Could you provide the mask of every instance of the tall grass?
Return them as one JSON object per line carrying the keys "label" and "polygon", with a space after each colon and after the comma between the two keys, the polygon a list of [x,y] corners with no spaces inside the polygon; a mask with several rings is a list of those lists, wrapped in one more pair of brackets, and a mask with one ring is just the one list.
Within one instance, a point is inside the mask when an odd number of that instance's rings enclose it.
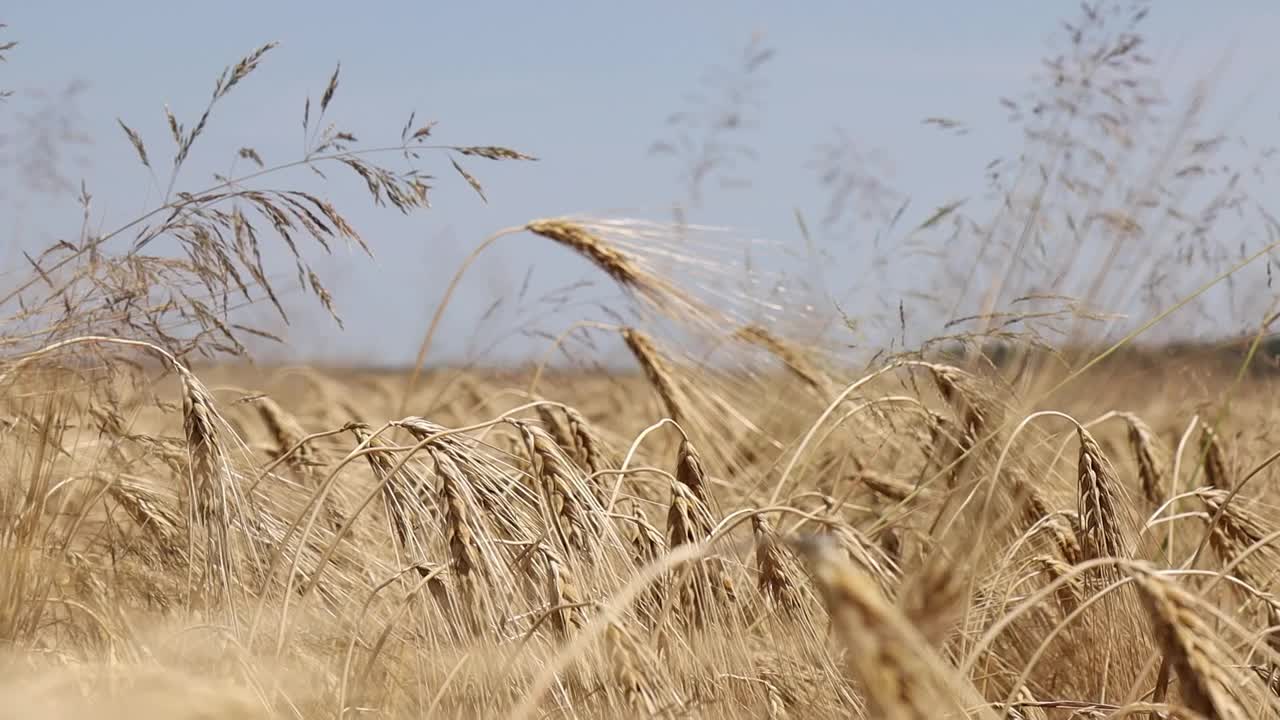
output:
{"label": "tall grass", "polygon": [[[308,143],[302,159],[188,190],[180,173],[224,96],[256,78],[274,46],[255,49],[220,75],[206,111],[189,126],[171,117],[173,152],[164,204],[130,223],[48,248],[0,301],[0,692],[7,714],[41,717],[449,717],[1280,718],[1276,529],[1267,516],[1276,478],[1274,378],[1240,368],[1152,358],[1123,340],[1101,354],[1076,324],[1096,303],[1122,300],[1131,240],[1154,207],[1133,195],[1120,158],[1108,163],[1096,203],[1063,190],[1087,145],[1072,134],[1092,93],[1139,61],[1141,11],[1121,5],[1086,6],[1060,66],[1062,102],[1034,115],[1058,131],[1030,206],[1005,202],[986,234],[955,299],[984,284],[986,307],[949,337],[884,352],[863,369],[831,345],[797,340],[786,322],[769,325],[653,266],[649,240],[675,243],[685,228],[618,220],[540,219],[493,236],[526,232],[575,251],[630,293],[627,321],[572,329],[623,340],[636,371],[422,371],[437,324],[426,332],[418,365],[402,375],[196,363],[245,353],[236,308],[262,302],[285,314],[261,247],[281,243],[301,285],[331,311],[335,304],[307,258],[338,243],[366,246],[332,201],[312,191],[271,189],[272,172],[292,166],[355,173],[374,202],[406,212],[425,206],[429,189],[418,170],[390,171],[375,160],[391,150],[418,162],[442,153],[470,187],[484,191],[459,159],[530,160],[506,147],[432,145],[433,125],[408,121],[398,143],[366,150],[328,121],[341,81],[337,70],[302,112]],[[1045,218],[1078,228],[1082,212],[1117,252],[1100,265],[1087,265],[1078,246],[1038,250]],[[1058,269],[1090,302],[1020,310],[1037,268]],[[947,340],[978,347],[990,335],[1025,342],[1020,363],[935,352]],[[1151,116],[1140,110],[1101,124],[1115,143],[1133,142]],[[161,165],[153,143],[121,119],[121,131],[147,169]],[[1151,321],[1231,277],[1216,265]],[[1022,228],[1006,267],[991,263],[1011,224]],[[958,219],[959,205],[926,217],[921,232]],[[583,345],[562,345],[582,369],[594,360]]]}

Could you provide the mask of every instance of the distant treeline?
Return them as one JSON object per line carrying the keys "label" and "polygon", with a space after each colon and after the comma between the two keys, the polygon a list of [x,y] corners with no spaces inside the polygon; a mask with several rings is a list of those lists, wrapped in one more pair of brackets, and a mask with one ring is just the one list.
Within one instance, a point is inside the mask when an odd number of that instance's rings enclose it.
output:
{"label": "distant treeline", "polygon": [[[1117,349],[1101,361],[1101,365],[1117,365],[1132,369],[1186,367],[1235,373],[1249,360],[1250,373],[1265,375],[1280,374],[1280,334],[1269,334],[1259,341],[1250,361],[1249,356],[1257,338],[1253,336],[1214,341],[1178,341],[1157,345],[1133,343]],[[940,346],[928,354],[939,361],[1005,370],[1026,366],[1062,364],[1077,365],[1101,354],[1108,346],[1080,346],[1052,350],[1013,339],[984,339],[980,342],[954,342]]]}

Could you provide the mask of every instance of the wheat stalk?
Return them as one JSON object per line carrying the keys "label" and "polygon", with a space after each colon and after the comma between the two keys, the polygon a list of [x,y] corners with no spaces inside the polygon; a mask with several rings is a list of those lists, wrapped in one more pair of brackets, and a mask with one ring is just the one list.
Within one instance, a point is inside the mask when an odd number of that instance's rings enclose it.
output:
{"label": "wheat stalk", "polygon": [[1205,717],[1224,720],[1243,720],[1252,717],[1240,695],[1240,684],[1227,671],[1230,662],[1214,640],[1214,630],[1200,615],[1196,608],[1196,601],[1184,591],[1158,575],[1142,570],[1135,576],[1142,600],[1150,618],[1153,633],[1163,649],[1166,658],[1177,675],[1182,699],[1187,708]]}
{"label": "wheat stalk", "polygon": [[871,577],[856,568],[833,543],[815,540],[796,544],[808,562],[815,581],[823,596],[836,635],[849,650],[846,661],[867,695],[874,716],[891,720],[919,720],[942,717],[969,717],[970,708],[982,706],[972,688],[964,689],[962,681],[949,677],[942,661],[938,659],[908,619],[889,602]]}
{"label": "wheat stalk", "polygon": [[1230,477],[1221,441],[1217,433],[1209,425],[1203,425],[1200,441],[1200,448],[1205,476],[1210,486],[1224,490],[1231,490],[1235,484]]}
{"label": "wheat stalk", "polygon": [[803,574],[798,564],[778,541],[776,532],[763,513],[752,514],[752,529],[755,541],[755,552],[758,588],[770,603],[788,613],[794,612],[800,608],[800,586],[803,580]]}
{"label": "wheat stalk", "polygon": [[932,647],[941,648],[969,606],[969,577],[964,568],[957,567],[951,554],[940,548],[935,548],[918,572],[910,576],[900,592],[898,602],[903,613]]}
{"label": "wheat stalk", "polygon": [[1111,464],[1091,435],[1082,428],[1078,428],[1079,447],[1078,462],[1078,511],[1080,527],[1078,537],[1081,548],[1081,561],[1107,557],[1116,558],[1130,558],[1134,545],[1133,521],[1128,516],[1128,500]]}
{"label": "wheat stalk", "polygon": [[1159,447],[1153,432],[1142,420],[1132,413],[1123,413],[1119,415],[1125,420],[1128,428],[1128,441],[1138,467],[1139,477],[1144,495],[1151,504],[1158,506],[1164,502],[1164,474],[1166,462],[1164,451]]}
{"label": "wheat stalk", "polygon": [[763,349],[777,357],[791,373],[812,389],[824,397],[830,396],[831,382],[807,356],[801,348],[776,336],[767,329],[758,325],[746,325],[735,331],[735,338]]}
{"label": "wheat stalk", "polygon": [[635,328],[623,328],[622,335],[624,340],[662,401],[668,416],[677,422],[683,422],[689,417],[683,395],[676,380],[674,373],[667,361],[659,352],[649,336]]}

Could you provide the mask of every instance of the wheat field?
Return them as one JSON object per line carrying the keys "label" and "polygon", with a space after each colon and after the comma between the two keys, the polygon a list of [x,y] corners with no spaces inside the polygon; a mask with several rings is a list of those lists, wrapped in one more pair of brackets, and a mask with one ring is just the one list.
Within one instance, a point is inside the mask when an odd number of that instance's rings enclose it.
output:
{"label": "wheat field", "polygon": [[[537,218],[480,239],[432,305],[414,364],[387,370],[253,362],[254,348],[290,340],[247,320],[246,308],[284,317],[299,293],[342,324],[386,320],[342,315],[311,258],[334,247],[371,251],[334,194],[274,179],[293,169],[347,173],[376,206],[406,213],[427,209],[431,184],[416,163],[440,163],[483,197],[482,181],[459,162],[527,163],[534,157],[506,146],[436,144],[434,124],[410,116],[396,142],[366,150],[332,118],[340,71],[301,109],[306,147],[301,159],[269,168],[250,146],[235,152],[256,169],[203,186],[178,175],[226,96],[256,75],[275,45],[249,52],[218,76],[207,109],[187,124],[167,115],[174,150],[164,202],[128,223],[57,242],[0,278],[0,718],[720,718],[1012,719],[1124,718],[1280,718],[1280,574],[1275,351],[1268,329],[1277,316],[1252,288],[1244,330],[1227,341],[1148,339],[1148,331],[1276,249],[1272,221],[1240,255],[1183,264],[1189,288],[1117,335],[1086,331],[1109,318],[1099,298],[1135,296],[1126,252],[1145,260],[1160,231],[1195,225],[1169,246],[1179,259],[1244,199],[1217,192],[1195,218],[1161,204],[1186,195],[1119,161],[1094,166],[1095,180],[1125,198],[1104,213],[1081,174],[1051,175],[1036,155],[1026,176],[1045,180],[1032,201],[1016,186],[984,223],[963,216],[959,202],[927,213],[898,248],[905,258],[934,230],[974,231],[994,252],[941,238],[1004,305],[948,323],[936,337],[855,354],[837,332],[812,332],[817,313],[778,301],[779,277],[735,263],[743,245],[703,227],[611,217]],[[439,362],[442,320],[474,259],[513,236],[571,253],[618,293],[603,314],[564,326],[525,361],[500,367]],[[1121,105],[1135,93],[1143,3],[1097,3],[1069,31],[1078,52],[1057,65],[1058,111],[1075,120],[1096,92]],[[1096,110],[1105,143],[1058,137],[1049,154],[1131,153],[1149,115]],[[1166,147],[1171,184],[1207,177],[1212,145],[1179,136]],[[1039,232],[1116,249],[1099,268],[1080,270],[1083,244],[1022,259],[1016,251]],[[120,119],[119,128],[143,169],[164,168],[157,145]],[[1039,290],[1038,271],[1066,277],[1095,292],[1081,300]],[[909,330],[901,303],[882,320]],[[388,150],[412,165],[382,164]],[[1125,33],[1102,32],[1120,16]]]}
{"label": "wheat field", "polygon": [[[545,716],[846,717],[1271,717],[1275,711],[1274,579],[1272,379],[1208,372],[1198,361],[1177,371],[1202,379],[1204,397],[1168,395],[1169,379],[1121,360],[1075,379],[1060,403],[1024,404],[1050,372],[1022,376],[909,359],[851,379],[837,376],[793,348],[765,371],[731,378],[645,355],[645,373],[545,373],[531,389],[532,373],[433,372],[405,399],[407,372],[218,366],[201,372],[140,362],[136,373],[27,366],[7,386],[4,446],[6,713],[27,717],[119,717],[140,712],[178,717],[541,717]],[[1210,403],[1234,388],[1239,397],[1226,416]],[[721,403],[738,403],[737,415],[710,413]]]}

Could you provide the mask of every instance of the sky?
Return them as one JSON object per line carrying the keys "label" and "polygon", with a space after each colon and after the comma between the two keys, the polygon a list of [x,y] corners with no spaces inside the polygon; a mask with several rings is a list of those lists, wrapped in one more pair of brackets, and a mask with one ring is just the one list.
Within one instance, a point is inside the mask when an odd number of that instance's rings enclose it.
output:
{"label": "sky", "polygon": [[[842,137],[875,165],[876,174],[911,199],[918,223],[932,208],[981,188],[984,164],[1022,142],[998,100],[1023,92],[1065,19],[1079,15],[1077,2],[876,2],[422,3],[195,3],[118,0],[112,3],[20,2],[3,9],[1,39],[20,42],[0,69],[0,85],[16,92],[0,109],[0,226],[0,274],[23,267],[20,251],[78,235],[82,219],[74,200],[82,180],[94,197],[89,225],[102,230],[118,226],[159,203],[165,180],[146,173],[116,122],[136,128],[156,158],[172,153],[163,112],[167,104],[185,124],[194,124],[221,69],[266,41],[279,42],[255,74],[218,106],[178,187],[200,187],[215,172],[228,172],[237,148],[250,145],[270,164],[296,160],[302,150],[301,116],[305,98],[318,96],[339,61],[342,79],[329,116],[369,145],[393,144],[410,111],[437,124],[432,137],[443,144],[507,146],[540,158],[536,163],[498,163],[463,157],[464,166],[483,183],[487,204],[456,176],[444,155],[423,161],[436,177],[431,209],[407,217],[371,208],[359,184],[337,181],[324,192],[350,216],[375,253],[374,260],[344,249],[317,264],[346,322],[342,331],[304,297],[290,296],[289,346],[270,352],[321,361],[394,365],[411,360],[450,277],[470,251],[491,232],[544,216],[575,215],[669,219],[672,206],[686,203],[691,221],[723,228],[720,234],[798,250],[817,242],[828,255],[815,269],[824,285],[853,306],[877,300],[883,273],[912,274],[910,263],[885,270],[868,262],[865,229],[856,222],[823,225],[828,198],[820,179],[822,148]],[[1155,4],[1147,29],[1150,53],[1171,94],[1185,92],[1229,59],[1215,87],[1217,119],[1239,132],[1268,139],[1280,121],[1274,89],[1280,64],[1280,11],[1260,0],[1216,4],[1169,0]],[[431,360],[519,358],[533,354],[590,307],[571,304],[551,315],[507,306],[486,315],[496,297],[513,297],[528,283],[545,293],[588,279],[598,284],[583,297],[608,297],[611,290],[581,261],[563,249],[526,234],[505,238],[480,257],[448,307]],[[774,53],[755,71],[736,140],[753,150],[728,173],[709,179],[693,203],[683,158],[653,152],[654,144],[676,137],[670,116],[700,107],[690,96],[716,92],[706,81],[715,68],[734,68],[751,42]],[[932,115],[958,119],[969,129],[961,138],[921,122]]]}

